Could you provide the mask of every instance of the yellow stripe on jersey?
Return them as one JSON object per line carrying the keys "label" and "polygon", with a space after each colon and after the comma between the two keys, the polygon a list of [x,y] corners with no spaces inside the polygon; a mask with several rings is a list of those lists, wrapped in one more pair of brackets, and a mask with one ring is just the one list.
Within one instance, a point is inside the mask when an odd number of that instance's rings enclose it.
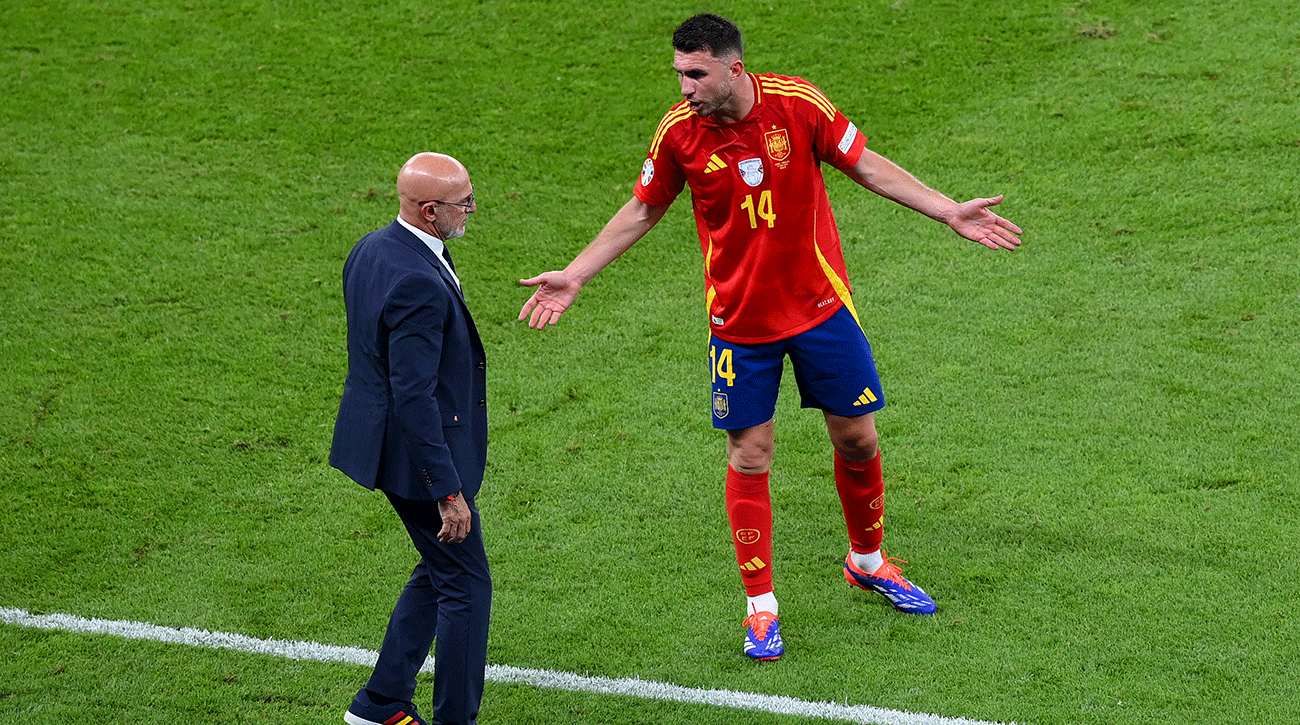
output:
{"label": "yellow stripe on jersey", "polygon": [[769,93],[776,95],[791,97],[802,99],[807,101],[819,109],[831,121],[835,120],[836,109],[826,101],[807,91],[770,88]]}
{"label": "yellow stripe on jersey", "polygon": [[834,106],[830,101],[828,97],[812,84],[801,79],[769,77],[763,80],[771,87],[792,91],[798,91],[806,93],[817,100],[818,104],[834,110]]}
{"label": "yellow stripe on jersey", "polygon": [[[712,314],[712,305],[717,295],[717,291],[715,286],[709,285],[706,295],[706,318],[711,320]],[[710,262],[713,245],[713,241],[710,234],[708,247],[704,255],[704,263],[706,280],[709,280],[710,268]]]}
{"label": "yellow stripe on jersey", "polygon": [[687,103],[683,101],[669,111],[662,120],[653,138],[649,152],[650,158],[656,158],[660,145],[670,128],[677,123],[687,118],[693,113]]}
{"label": "yellow stripe on jersey", "polygon": [[[852,303],[851,294],[845,281],[841,279],[835,270],[824,257],[814,237],[813,245],[818,261],[829,281],[832,287],[844,302],[850,313],[861,328],[861,322]],[[816,220],[814,215],[814,229],[816,229]]]}
{"label": "yellow stripe on jersey", "polygon": [[819,248],[814,243],[814,248],[816,252],[817,258],[832,287],[844,302],[850,313],[861,328],[861,323],[851,299],[851,293],[844,281],[840,279],[838,275],[823,256]]}
{"label": "yellow stripe on jersey", "polygon": [[760,85],[764,86],[767,91],[772,94],[803,99],[811,103],[824,113],[833,122],[837,112],[835,106],[816,87],[804,82],[771,78],[762,78]]}
{"label": "yellow stripe on jersey", "polygon": [[705,169],[705,173],[708,174],[728,167],[728,165],[715,154],[710,156],[711,157]]}

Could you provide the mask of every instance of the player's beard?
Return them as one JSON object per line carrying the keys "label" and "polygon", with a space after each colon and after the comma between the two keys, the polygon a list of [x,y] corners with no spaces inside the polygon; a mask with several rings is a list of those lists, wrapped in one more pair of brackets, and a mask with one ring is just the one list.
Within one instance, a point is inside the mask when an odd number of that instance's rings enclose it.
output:
{"label": "player's beard", "polygon": [[710,117],[733,99],[735,94],[733,89],[728,84],[717,98],[710,102],[703,102],[698,110],[695,111],[698,116],[703,117]]}

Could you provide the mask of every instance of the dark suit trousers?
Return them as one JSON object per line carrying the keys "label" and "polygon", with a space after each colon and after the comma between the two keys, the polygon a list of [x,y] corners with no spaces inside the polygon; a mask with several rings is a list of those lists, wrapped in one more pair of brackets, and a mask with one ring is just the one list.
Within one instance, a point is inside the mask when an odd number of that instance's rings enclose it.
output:
{"label": "dark suit trousers", "polygon": [[374,693],[409,702],[415,694],[416,676],[436,639],[434,678],[434,724],[465,725],[476,722],[483,689],[492,587],[478,512],[472,500],[467,500],[472,512],[471,534],[460,544],[448,544],[436,540],[442,524],[436,501],[414,501],[386,493],[422,558],[400,596],[391,617],[377,663],[366,688]]}

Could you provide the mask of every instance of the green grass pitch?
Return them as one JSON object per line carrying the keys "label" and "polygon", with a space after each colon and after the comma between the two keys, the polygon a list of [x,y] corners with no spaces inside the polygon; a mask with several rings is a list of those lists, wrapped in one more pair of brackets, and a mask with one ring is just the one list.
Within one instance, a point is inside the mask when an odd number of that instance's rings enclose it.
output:
{"label": "green grass pitch", "polygon": [[[313,0],[15,3],[0,20],[0,607],[373,648],[414,555],[386,501],[348,482],[325,463],[345,363],[340,266],[355,239],[396,215],[395,170],[416,150],[451,152],[471,169],[480,205],[455,253],[489,358],[490,468],[480,504],[496,583],[491,663],[1031,725],[1292,722],[1300,698],[1300,572],[1293,549],[1300,538],[1300,125],[1300,17],[1292,3],[1219,1],[849,2],[378,2],[352,8]],[[847,548],[823,425],[785,389],[777,416],[775,571],[788,655],[760,666],[740,655],[742,598],[722,508],[723,438],[709,427],[701,258],[685,198],[644,241],[592,282],[558,328],[537,334],[514,320],[528,293],[516,280],[565,265],[628,197],[651,134],[677,93],[668,39],[677,22],[703,9],[729,15],[745,30],[747,68],[802,76],[819,85],[881,152],[955,198],[1006,194],[999,211],[1026,230],[1021,251],[994,254],[828,173],[858,309],[873,343],[890,405],[878,416],[887,482],[887,546],[941,605],[935,617],[909,618],[844,585],[839,568]],[[0,625],[0,723],[337,722],[366,669]],[[813,719],[489,683],[482,723],[795,725]]]}

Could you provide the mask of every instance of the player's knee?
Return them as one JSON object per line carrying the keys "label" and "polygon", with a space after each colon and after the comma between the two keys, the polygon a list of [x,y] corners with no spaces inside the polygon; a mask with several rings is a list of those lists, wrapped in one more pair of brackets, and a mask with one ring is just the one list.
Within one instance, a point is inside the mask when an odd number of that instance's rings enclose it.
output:
{"label": "player's knee", "polygon": [[850,461],[867,461],[875,458],[878,451],[878,433],[873,425],[841,433],[832,441],[836,450],[843,459]]}
{"label": "player's knee", "polygon": [[772,461],[772,448],[760,446],[745,446],[743,447],[733,447],[729,452],[729,464],[736,472],[746,475],[759,475],[768,471]]}
{"label": "player's knee", "polygon": [[775,443],[772,420],[764,424],[745,429],[728,431],[727,446],[727,456],[730,465],[736,472],[747,475],[759,475],[769,471],[772,462]]}

